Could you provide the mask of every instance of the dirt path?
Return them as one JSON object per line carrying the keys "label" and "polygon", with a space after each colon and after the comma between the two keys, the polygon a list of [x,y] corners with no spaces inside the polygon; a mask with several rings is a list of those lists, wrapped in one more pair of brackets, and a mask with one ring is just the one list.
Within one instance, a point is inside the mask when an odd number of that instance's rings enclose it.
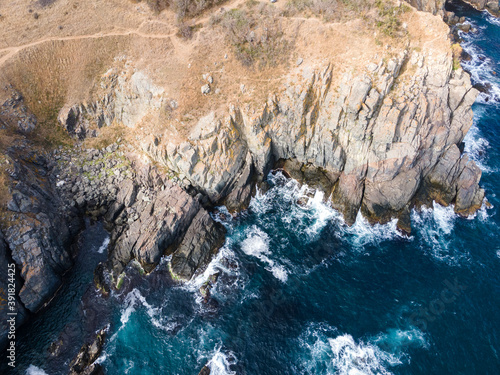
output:
{"label": "dirt path", "polygon": [[[139,30],[149,23],[159,23],[170,27],[174,24],[169,24],[163,21],[157,20],[146,20],[139,25],[136,29],[125,29],[122,31],[115,31],[103,33],[77,35],[61,37],[48,37],[40,39],[36,41],[21,45],[0,49],[0,67],[2,65],[22,50],[52,41],[69,41],[89,39],[94,39],[118,36],[127,36],[134,35],[146,38],[166,39],[175,36],[177,30],[167,34],[158,34],[143,32]],[[202,14],[200,18],[194,18],[196,24],[208,22],[214,11],[213,9]],[[236,8],[243,4],[247,0],[233,0],[224,5],[228,9]]]}
{"label": "dirt path", "polygon": [[[33,47],[41,44],[53,41],[69,41],[89,39],[95,39],[118,36],[125,36],[136,35],[144,38],[165,39],[170,38],[175,35],[175,32],[167,34],[153,34],[141,32],[137,29],[132,30],[128,30],[105,33],[89,34],[61,37],[47,37],[33,42],[18,46],[3,48],[5,49],[0,49],[0,54],[7,53],[0,58],[0,67],[7,61],[19,52],[27,48]],[[141,25],[139,29],[143,26]]]}

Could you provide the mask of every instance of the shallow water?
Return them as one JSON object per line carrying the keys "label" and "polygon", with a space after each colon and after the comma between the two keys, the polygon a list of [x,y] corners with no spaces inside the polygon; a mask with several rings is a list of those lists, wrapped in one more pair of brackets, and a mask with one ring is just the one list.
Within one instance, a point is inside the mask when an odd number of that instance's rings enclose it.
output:
{"label": "shallow water", "polygon": [[[483,170],[482,184],[494,208],[481,210],[474,218],[463,219],[456,216],[452,209],[439,206],[412,213],[413,233],[408,239],[397,232],[395,223],[370,226],[360,216],[353,227],[347,227],[338,213],[322,203],[322,194],[311,192],[278,174],[270,177],[271,190],[259,194],[252,200],[249,210],[236,219],[221,221],[229,229],[226,244],[204,273],[183,286],[172,285],[166,276],[166,260],[147,278],[126,281],[121,291],[113,294],[103,305],[112,312],[96,314],[94,326],[86,324],[85,332],[96,330],[102,322],[111,321],[107,343],[99,360],[109,374],[196,374],[207,363],[214,374],[500,374],[500,240],[497,190],[500,185],[500,114],[499,109],[500,77],[494,74],[500,62],[500,22],[486,13],[467,10],[466,15],[477,32],[464,36],[466,49],[474,58],[464,65],[473,72],[473,79],[492,83],[491,94],[482,94],[475,106],[475,125],[466,138],[466,150]],[[31,337],[25,333],[18,374],[65,374],[62,364],[47,360],[47,348],[60,332],[79,319],[78,305],[92,277],[90,267],[72,271],[79,281],[54,301],[50,308],[25,329],[37,333]],[[214,302],[205,305],[197,290],[215,270],[221,274],[212,294]],[[91,247],[94,260],[102,255],[97,250],[107,236],[98,230]],[[68,352],[77,351],[83,339],[80,331]],[[305,206],[296,203],[303,195],[313,195]]]}

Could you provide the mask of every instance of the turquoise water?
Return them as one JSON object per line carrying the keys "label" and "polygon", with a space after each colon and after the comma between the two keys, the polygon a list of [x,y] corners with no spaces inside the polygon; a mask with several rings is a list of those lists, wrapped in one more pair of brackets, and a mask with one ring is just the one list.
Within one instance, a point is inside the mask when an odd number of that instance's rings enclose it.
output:
{"label": "turquoise water", "polygon": [[[495,90],[500,89],[500,22],[485,13],[461,9],[478,32],[465,36],[465,47],[474,58],[467,65],[476,80],[492,83],[492,93],[481,95],[474,107],[476,123],[466,139],[466,150],[483,169],[482,184],[493,209],[483,209],[473,218],[463,219],[456,216],[451,208],[438,206],[413,213],[413,233],[409,239],[398,234],[394,224],[370,226],[360,217],[352,228],[345,226],[340,216],[321,201],[323,197],[278,174],[270,176],[271,189],[264,194],[260,193],[252,200],[249,210],[235,219],[223,221],[224,215],[217,216],[229,230],[226,244],[204,274],[184,286],[173,285],[167,276],[166,259],[149,277],[127,279],[121,291],[104,300],[77,295],[68,302],[72,309],[43,312],[34,326],[43,331],[44,340],[34,340],[25,334],[24,354],[17,372],[32,374],[65,374],[64,361],[48,360],[47,348],[75,313],[75,300],[87,311],[95,311],[78,338],[70,340],[77,349],[83,340],[82,336],[110,323],[107,343],[99,360],[108,374],[197,374],[206,363],[215,374],[500,374],[500,223],[498,189],[500,185],[500,106]],[[209,303],[204,303],[197,290],[212,272],[221,272]],[[307,206],[297,205],[297,199],[309,195]],[[95,236],[95,249],[106,237]]]}

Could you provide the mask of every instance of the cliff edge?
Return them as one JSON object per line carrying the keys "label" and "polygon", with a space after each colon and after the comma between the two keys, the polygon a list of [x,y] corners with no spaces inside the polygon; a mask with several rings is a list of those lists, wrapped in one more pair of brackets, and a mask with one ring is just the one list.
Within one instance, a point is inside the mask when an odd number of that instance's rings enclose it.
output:
{"label": "cliff edge", "polygon": [[469,75],[460,68],[456,47],[449,42],[449,29],[442,19],[443,1],[409,1],[415,8],[397,1],[356,1],[345,3],[297,2],[269,4],[257,1],[228,1],[220,9],[217,2],[209,2],[210,8],[153,8],[146,2],[112,2],[78,3],[56,1],[37,3],[31,9],[17,3],[0,5],[0,27],[7,32],[0,44],[0,132],[9,142],[0,142],[4,201],[0,239],[3,262],[13,259],[20,275],[17,303],[22,311],[37,312],[56,291],[63,275],[71,266],[75,250],[70,247],[87,217],[104,221],[111,234],[108,262],[97,268],[94,282],[106,294],[134,258],[146,272],[152,271],[163,255],[172,255],[169,269],[174,280],[187,280],[204,267],[223,242],[225,230],[208,214],[215,206],[224,205],[233,213],[245,208],[257,186],[275,166],[283,167],[294,177],[325,190],[325,196],[351,225],[360,213],[374,223],[399,218],[400,230],[411,232],[410,209],[435,202],[454,206],[456,213],[467,217],[483,206],[484,192],[479,185],[481,170],[463,152],[463,140],[473,121],[472,105],[478,93],[471,85]]}

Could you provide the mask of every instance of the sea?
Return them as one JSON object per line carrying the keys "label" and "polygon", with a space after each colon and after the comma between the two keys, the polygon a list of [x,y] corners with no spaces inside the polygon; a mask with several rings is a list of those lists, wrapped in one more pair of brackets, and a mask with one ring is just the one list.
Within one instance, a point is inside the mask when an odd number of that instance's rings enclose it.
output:
{"label": "sea", "polygon": [[[481,183],[493,208],[484,208],[470,218],[457,217],[452,207],[436,205],[412,212],[413,231],[409,237],[398,233],[395,221],[382,225],[369,225],[360,215],[352,227],[345,225],[341,215],[324,202],[323,195],[277,173],[268,175],[270,190],[257,192],[246,211],[233,218],[221,207],[214,217],[227,228],[227,241],[204,272],[181,286],[168,277],[167,256],[149,276],[140,277],[140,266],[132,264],[120,290],[104,298],[98,295],[92,283],[94,266],[105,259],[109,237],[100,223],[90,223],[80,238],[80,249],[74,269],[66,276],[64,285],[53,301],[18,332],[17,367],[8,373],[32,375],[67,374],[69,362],[84,342],[90,340],[100,328],[107,327],[107,339],[98,360],[106,374],[175,374],[196,375],[206,365],[213,375],[337,374],[341,375],[382,374],[500,374],[500,104],[500,21],[489,14],[458,5],[453,10],[472,25],[473,33],[461,33],[463,49],[472,57],[462,66],[472,74],[473,83],[489,87],[488,91],[480,94],[474,106],[474,124],[465,140],[465,151],[483,170]],[[198,291],[213,274],[219,275],[206,301]]]}

